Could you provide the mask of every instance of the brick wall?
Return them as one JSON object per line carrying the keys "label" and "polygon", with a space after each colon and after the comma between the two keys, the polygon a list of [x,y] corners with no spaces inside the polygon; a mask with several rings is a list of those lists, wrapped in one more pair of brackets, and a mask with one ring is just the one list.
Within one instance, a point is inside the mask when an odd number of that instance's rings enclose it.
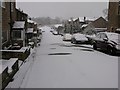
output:
{"label": "brick wall", "polygon": [[10,31],[10,24],[9,26],[10,20],[10,11],[9,13],[10,9],[10,6],[9,8],[10,4],[11,3],[5,2],[5,8],[2,8],[2,29],[3,43],[5,43],[10,37],[9,33]]}
{"label": "brick wall", "polygon": [[118,19],[119,6],[119,2],[109,2],[109,6],[108,15],[108,31],[110,31],[115,32],[116,28],[120,27],[120,24],[118,24],[119,18]]}
{"label": "brick wall", "polygon": [[97,19],[90,24],[94,24],[92,25],[96,28],[107,28],[107,21],[102,17],[101,17]]}
{"label": "brick wall", "polygon": [[10,2],[5,2],[5,7],[2,7],[2,38],[3,36],[2,43],[2,47],[7,46],[5,45],[10,44],[10,6],[11,4],[12,3],[13,6],[12,7],[12,15],[11,13],[12,17],[12,18],[13,23],[16,19],[16,13],[15,15],[16,11],[15,13],[16,3],[15,2],[11,2],[10,4]]}

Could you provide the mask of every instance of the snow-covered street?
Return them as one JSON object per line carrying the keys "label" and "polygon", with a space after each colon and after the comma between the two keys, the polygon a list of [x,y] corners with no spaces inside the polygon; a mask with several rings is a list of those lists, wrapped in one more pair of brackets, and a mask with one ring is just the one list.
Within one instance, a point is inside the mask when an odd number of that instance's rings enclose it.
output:
{"label": "snow-covered street", "polygon": [[[41,43],[41,45],[36,48],[35,53],[34,59],[31,59],[26,62],[26,66],[28,62],[29,67],[25,67],[23,64],[24,68],[21,67],[20,69],[23,69],[28,68],[27,71],[23,72],[24,71],[20,70],[18,72],[22,71],[22,74],[24,74],[24,77],[21,81],[20,79],[16,80],[15,80],[8,85],[8,88],[55,88],[117,88],[118,86],[118,57],[116,56],[112,56],[102,53],[98,51],[93,50],[91,45],[81,45],[77,46],[68,42],[62,41],[62,36],[56,35],[54,35],[50,32],[51,28],[46,26],[41,29],[44,31]],[[14,76],[17,77],[21,77],[22,75],[17,74],[20,76]],[[15,85],[19,83],[19,85]]]}

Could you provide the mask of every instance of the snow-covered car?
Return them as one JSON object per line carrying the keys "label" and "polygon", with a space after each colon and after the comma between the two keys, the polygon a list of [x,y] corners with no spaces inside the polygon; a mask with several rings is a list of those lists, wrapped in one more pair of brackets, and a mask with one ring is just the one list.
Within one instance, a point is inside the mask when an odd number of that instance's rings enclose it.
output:
{"label": "snow-covered car", "polygon": [[93,47],[96,51],[99,47],[99,49],[106,51],[110,54],[113,54],[120,53],[120,38],[119,40],[120,34],[109,32],[101,32],[97,34],[96,37],[90,39],[94,40],[93,41]]}
{"label": "snow-covered car", "polygon": [[56,31],[51,32],[54,34],[52,35],[58,35],[58,32]]}
{"label": "snow-covered car", "polygon": [[51,29],[50,32],[53,33],[54,29]]}
{"label": "snow-covered car", "polygon": [[28,45],[29,46],[32,48],[34,48],[34,42],[29,42]]}
{"label": "snow-covered car", "polygon": [[39,43],[41,41],[42,37],[42,35],[41,35],[37,37],[37,43]]}
{"label": "snow-covered car", "polygon": [[88,43],[88,40],[85,35],[80,33],[75,33],[77,34],[73,34],[71,39],[71,43],[77,44],[78,43]]}
{"label": "snow-covered car", "polygon": [[67,33],[63,35],[63,41],[71,41],[71,39],[72,35],[68,33]]}

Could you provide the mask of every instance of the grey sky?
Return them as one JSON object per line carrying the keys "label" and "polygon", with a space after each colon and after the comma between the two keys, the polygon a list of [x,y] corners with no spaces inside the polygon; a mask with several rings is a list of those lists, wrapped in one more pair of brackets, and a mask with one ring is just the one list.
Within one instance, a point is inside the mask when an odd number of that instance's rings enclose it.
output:
{"label": "grey sky", "polygon": [[58,17],[67,18],[67,19],[71,17],[80,17],[84,16],[91,17],[98,17],[103,15],[103,12],[102,11],[107,8],[108,8],[108,3],[106,2],[17,2],[17,7],[22,9],[25,12],[29,14],[29,16],[34,17],[46,17],[48,16],[54,18],[54,17]]}

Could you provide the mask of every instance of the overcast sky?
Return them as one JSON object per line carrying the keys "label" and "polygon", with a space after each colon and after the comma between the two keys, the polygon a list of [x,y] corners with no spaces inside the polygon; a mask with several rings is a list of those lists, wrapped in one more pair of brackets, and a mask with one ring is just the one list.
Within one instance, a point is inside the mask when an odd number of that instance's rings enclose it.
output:
{"label": "overcast sky", "polygon": [[30,16],[33,17],[48,17],[48,16],[53,18],[58,17],[66,18],[67,19],[71,17],[81,17],[85,16],[90,17],[96,17],[103,16],[103,10],[107,8],[108,8],[108,3],[106,2],[17,2],[17,8],[21,8],[21,10],[22,10]]}

